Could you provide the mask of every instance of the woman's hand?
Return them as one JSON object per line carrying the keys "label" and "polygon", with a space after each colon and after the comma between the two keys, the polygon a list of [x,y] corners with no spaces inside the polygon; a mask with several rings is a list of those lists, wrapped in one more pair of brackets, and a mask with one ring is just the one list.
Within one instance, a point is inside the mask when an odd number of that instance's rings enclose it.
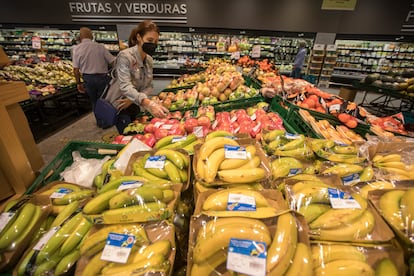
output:
{"label": "woman's hand", "polygon": [[144,108],[154,116],[160,118],[165,118],[169,112],[169,110],[163,106],[154,102],[155,101],[149,101],[148,103],[144,105]]}
{"label": "woman's hand", "polygon": [[133,105],[133,101],[131,101],[131,100],[127,98],[123,98],[121,99],[120,99],[116,101],[118,104],[118,110],[122,110],[128,108],[132,103]]}

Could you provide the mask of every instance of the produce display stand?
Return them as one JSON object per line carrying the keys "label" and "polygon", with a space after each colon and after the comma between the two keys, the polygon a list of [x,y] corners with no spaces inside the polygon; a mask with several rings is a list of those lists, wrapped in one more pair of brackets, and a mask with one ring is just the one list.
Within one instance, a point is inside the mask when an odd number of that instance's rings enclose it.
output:
{"label": "produce display stand", "polygon": [[37,147],[34,140],[24,113],[18,103],[29,98],[24,82],[5,82],[0,84],[0,120],[2,123],[0,130],[0,179],[2,183],[2,190],[0,194],[0,200],[16,195],[17,196],[23,194],[35,178],[35,172],[39,170],[43,164],[43,160]]}
{"label": "produce display stand", "polygon": [[[377,115],[382,116],[387,115],[391,115],[402,111],[411,112],[414,107],[414,97],[404,94],[399,91],[388,89],[383,88],[372,85],[368,85],[360,82],[353,82],[352,87],[360,91],[363,91],[364,95],[360,106],[365,107],[372,111]],[[368,94],[375,94],[376,96],[374,99],[368,100],[367,97]]]}

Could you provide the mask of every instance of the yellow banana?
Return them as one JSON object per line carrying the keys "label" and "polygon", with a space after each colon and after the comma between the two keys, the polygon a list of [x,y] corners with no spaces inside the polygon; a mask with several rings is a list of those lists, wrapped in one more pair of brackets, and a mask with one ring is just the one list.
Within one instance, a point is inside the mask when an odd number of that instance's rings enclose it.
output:
{"label": "yellow banana", "polygon": [[276,231],[271,244],[267,251],[266,268],[267,275],[282,275],[286,272],[295,253],[296,248],[298,239],[297,226],[296,219],[292,213],[286,213],[279,216],[277,222]]}
{"label": "yellow banana", "polygon": [[227,246],[225,249],[217,251],[214,255],[202,262],[198,264],[194,263],[191,268],[191,275],[212,275],[212,273],[216,273],[216,274],[220,275],[218,271],[216,271],[216,268],[225,262],[226,262],[227,258]]}
{"label": "yellow banana", "polygon": [[283,275],[290,276],[312,276],[313,274],[312,257],[310,248],[305,244],[301,242],[299,242],[296,247],[296,249],[292,262],[289,267],[288,271]]}
{"label": "yellow banana", "polygon": [[206,162],[202,160],[197,160],[196,163],[196,167],[195,169],[196,173],[196,177],[204,181],[206,177],[205,173],[206,169]]}
{"label": "yellow banana", "polygon": [[230,138],[224,137],[215,137],[203,143],[201,147],[199,148],[198,157],[198,161],[203,161],[207,159],[210,155],[213,152],[217,149],[222,148],[224,148],[225,145],[229,145],[238,146],[239,144],[237,141]]}
{"label": "yellow banana", "polygon": [[208,141],[212,139],[212,138],[219,137],[232,137],[233,135],[232,133],[224,130],[214,130],[216,131],[209,132],[205,137],[205,141]]}
{"label": "yellow banana", "polygon": [[382,162],[401,162],[402,159],[400,154],[390,154],[386,155],[376,154],[373,158],[373,160],[371,160],[375,163]]}
{"label": "yellow banana", "polygon": [[376,267],[375,270],[375,275],[378,276],[396,276],[400,275],[400,274],[397,267],[394,262],[391,259],[387,258],[383,258]]}
{"label": "yellow banana", "polygon": [[58,276],[61,275],[65,275],[76,263],[80,257],[80,253],[79,250],[73,250],[73,251],[69,253],[60,260],[57,264],[54,271],[54,275]]}
{"label": "yellow banana", "polygon": [[83,190],[71,192],[71,193],[65,195],[61,198],[53,198],[52,201],[54,205],[65,205],[70,203],[74,201],[78,201],[92,196],[93,195],[93,191],[88,189],[83,189]]}
{"label": "yellow banana", "polygon": [[82,256],[87,254],[87,252],[91,249],[97,244],[103,242],[105,243],[109,233],[112,232],[122,234],[127,234],[134,235],[136,239],[136,244],[145,244],[149,242],[149,240],[145,230],[143,226],[138,224],[119,224],[117,225],[105,226],[94,232],[89,235],[80,246],[80,252]]}
{"label": "yellow banana", "polygon": [[169,179],[174,183],[181,183],[180,168],[178,167],[172,162],[168,160],[165,160],[164,167]]}
{"label": "yellow banana", "polygon": [[340,176],[341,177],[350,175],[355,173],[359,173],[363,171],[363,167],[359,165],[351,164],[345,164],[341,163],[336,165],[335,165],[323,171],[322,174],[336,174]]}
{"label": "yellow banana", "polygon": [[242,217],[260,219],[273,217],[277,215],[279,211],[273,207],[259,207],[254,211],[236,211],[238,212],[232,211],[204,211],[203,213],[209,216],[226,217]]}
{"label": "yellow banana", "polygon": [[360,209],[347,208],[343,209],[336,209],[332,208],[329,210],[322,214],[311,223],[309,225],[311,229],[319,229],[317,228],[330,229],[335,228],[351,224],[357,219],[362,216],[365,211],[367,207],[367,201],[361,196],[357,194],[352,194],[352,197],[358,202],[361,207]]}
{"label": "yellow banana", "polygon": [[57,230],[54,234],[44,245],[39,252],[36,259],[36,263],[39,264],[52,257],[59,254],[56,254],[61,246],[81,221],[82,221],[83,217],[82,213],[79,212],[66,222],[62,227]]}
{"label": "yellow banana", "polygon": [[358,157],[357,155],[347,154],[330,154],[330,155],[326,157],[326,159],[332,162],[345,163],[350,164],[354,164],[361,163],[366,160],[365,159],[364,157]]}
{"label": "yellow banana", "polygon": [[374,171],[372,167],[373,166],[366,166],[362,171],[359,178],[361,179],[359,180],[364,182],[367,181],[371,181],[373,179],[374,175]]}
{"label": "yellow banana", "polygon": [[406,170],[406,164],[400,161],[395,161],[393,162],[382,162],[374,163],[375,166],[380,168],[384,167],[393,168],[404,170]]}
{"label": "yellow banana", "polygon": [[266,150],[270,153],[274,153],[282,143],[283,141],[284,140],[280,137],[277,137],[277,138],[273,140],[268,144],[265,146]]}
{"label": "yellow banana", "polygon": [[212,183],[215,179],[219,168],[221,163],[225,160],[225,149],[223,148],[219,148],[209,155],[206,161],[205,162],[206,166],[205,177],[205,182],[210,183]]}
{"label": "yellow banana", "polygon": [[129,264],[119,267],[110,267],[102,269],[101,274],[103,276],[120,276],[133,275],[134,271],[139,271],[143,269],[160,266],[166,261],[166,258],[161,254],[157,254],[150,257],[134,263]]}
{"label": "yellow banana", "polygon": [[184,159],[182,154],[178,153],[178,151],[170,149],[162,149],[155,152],[154,155],[158,155],[165,156],[167,160],[168,160],[174,164],[174,165],[180,169],[184,169],[186,164],[188,164],[186,160]]}
{"label": "yellow banana", "polygon": [[278,150],[283,151],[291,150],[303,147],[305,140],[305,136],[302,134],[300,134],[295,137],[295,138],[284,144],[278,147]]}
{"label": "yellow banana", "polygon": [[180,173],[181,182],[179,182],[184,184],[188,182],[188,173],[187,169],[182,169],[184,170],[179,170],[179,175]]}
{"label": "yellow banana", "polygon": [[380,167],[381,170],[392,175],[396,177],[399,177],[398,180],[402,180],[411,179],[411,176],[409,172],[404,169],[395,168],[391,167]]}
{"label": "yellow banana", "polygon": [[323,240],[334,241],[352,241],[365,238],[373,229],[375,225],[375,218],[370,210],[365,210],[362,216],[360,216],[357,220],[350,224],[336,228],[328,229],[319,229],[319,239]]}
{"label": "yellow banana", "polygon": [[400,207],[400,202],[405,192],[404,190],[393,190],[386,192],[381,196],[379,200],[379,204],[380,210],[383,216],[387,221],[392,226],[397,229],[402,230],[404,229],[404,222],[402,218]]}
{"label": "yellow banana", "polygon": [[109,190],[98,195],[87,202],[83,208],[83,212],[86,214],[98,214],[104,211],[105,210],[109,209],[109,201],[114,197],[122,192],[115,189],[111,190]]}
{"label": "yellow banana", "polygon": [[0,240],[0,249],[2,250],[7,248],[23,233],[30,223],[31,219],[35,215],[36,211],[36,206],[30,202],[23,205],[20,209],[14,216],[16,216],[16,219],[10,221],[6,226],[1,233]]}
{"label": "yellow banana", "polygon": [[414,228],[414,189],[408,189],[401,198],[400,204],[402,219],[407,230],[408,235],[411,236],[413,232]]}
{"label": "yellow banana", "polygon": [[314,155],[313,151],[308,146],[304,145],[305,146],[297,148],[290,150],[281,150],[279,149],[275,150],[274,155],[279,156],[291,157],[298,158],[312,158]]}
{"label": "yellow banana", "polygon": [[312,203],[314,204],[310,204],[303,206],[301,206],[298,211],[300,213],[304,216],[307,223],[309,224],[313,221],[318,217],[327,211],[331,209],[330,205],[326,204],[318,203]]}
{"label": "yellow banana", "polygon": [[344,276],[355,275],[359,275],[374,276],[375,272],[368,263],[354,260],[348,260],[345,259],[341,260],[336,260],[319,267],[314,270],[316,276],[327,275]]}
{"label": "yellow banana", "polygon": [[62,244],[59,251],[59,255],[61,256],[65,256],[74,250],[79,244],[85,235],[88,233],[92,226],[92,223],[86,218],[82,216],[82,218],[80,222],[77,227],[73,230]]}
{"label": "yellow banana", "polygon": [[246,152],[246,159],[235,159],[231,158],[223,160],[221,163],[219,168],[220,170],[235,169],[239,168],[249,162],[256,154],[256,146],[254,145],[250,145],[245,148]]}
{"label": "yellow banana", "polygon": [[172,143],[161,148],[162,149],[181,149],[193,143],[198,139],[196,135],[193,133],[189,134],[189,135],[182,137],[182,139],[176,142],[170,141],[174,143]]}
{"label": "yellow banana", "polygon": [[40,194],[49,196],[60,189],[66,189],[70,190],[74,192],[82,190],[81,189],[81,187],[75,184],[70,183],[62,181],[55,181],[50,184],[51,188],[50,186],[48,189],[38,193]]}
{"label": "yellow banana", "polygon": [[[323,182],[318,178],[314,179],[316,180],[306,180],[300,181],[291,186],[290,188],[293,194],[295,194],[299,192],[302,188],[317,188],[319,189],[332,187],[330,185],[326,184]],[[292,179],[294,178],[289,178]]]}
{"label": "yellow banana", "polygon": [[208,196],[203,203],[202,208],[203,210],[208,211],[212,210],[215,211],[225,211],[227,208],[229,196],[231,194],[238,194],[244,196],[253,197],[255,200],[256,207],[268,207],[270,206],[268,202],[264,196],[259,192],[252,190],[236,188],[231,188],[219,191],[218,191]]}
{"label": "yellow banana", "polygon": [[102,260],[101,259],[101,254],[95,254],[86,264],[86,265],[83,270],[82,273],[83,276],[94,276],[99,275],[101,274],[101,270],[110,262]]}
{"label": "yellow banana", "polygon": [[284,177],[289,176],[289,173],[290,175],[293,169],[294,171],[295,172],[291,174],[296,174],[297,171],[302,169],[303,167],[302,163],[298,160],[292,157],[281,157],[277,159],[276,159],[271,162],[271,166],[273,177],[276,178]]}
{"label": "yellow banana", "polygon": [[316,268],[325,264],[332,261],[344,259],[353,260],[364,262],[366,262],[367,258],[364,253],[359,250],[358,247],[352,245],[332,244],[321,245],[312,246],[312,254],[314,267]]}
{"label": "yellow banana", "polygon": [[227,247],[229,243],[231,238],[243,239],[247,239],[257,241],[264,242],[268,245],[270,244],[271,240],[270,234],[268,230],[264,231],[257,227],[249,227],[242,225],[235,224],[233,225],[226,225],[223,227],[217,227],[214,232],[214,233],[200,240],[197,240],[193,252],[193,259],[194,263],[200,263],[209,258],[222,248]]}
{"label": "yellow banana", "polygon": [[232,183],[246,183],[257,182],[265,179],[266,177],[266,171],[262,168],[251,168],[253,169],[237,170],[239,169],[228,170],[224,170],[218,171],[218,175],[219,179],[225,182]]}
{"label": "yellow banana", "polygon": [[143,205],[147,203],[152,202],[158,201],[163,199],[163,190],[159,188],[155,188],[143,186],[142,187],[131,189],[126,190],[113,196],[109,201],[109,209],[121,208],[133,205]]}
{"label": "yellow banana", "polygon": [[80,204],[79,201],[74,201],[64,206],[66,207],[64,207],[62,210],[56,217],[51,225],[51,227],[59,226],[78,209]]}
{"label": "yellow banana", "polygon": [[141,222],[156,221],[168,218],[172,215],[171,210],[167,209],[167,205],[162,202],[150,202],[143,205],[132,206],[104,211],[100,217],[103,221],[103,223],[108,224],[126,223],[135,222]]}
{"label": "yellow banana", "polygon": [[392,189],[395,187],[393,183],[388,181],[373,181],[375,182],[370,182],[365,184],[360,190],[359,193],[365,198],[369,197],[368,196],[369,191],[376,190],[388,189]]}
{"label": "yellow banana", "polygon": [[268,132],[263,135],[263,138],[266,143],[268,143],[274,140],[278,137],[284,135],[285,135],[286,132],[283,130],[273,130]]}
{"label": "yellow banana", "polygon": [[323,203],[328,204],[330,203],[328,191],[328,188],[315,186],[311,186],[313,187],[304,187],[295,192],[292,196],[292,202],[295,206],[295,210],[299,211],[300,206],[306,206],[312,203]]}
{"label": "yellow banana", "polygon": [[320,180],[316,175],[312,174],[296,174],[298,175],[290,176],[289,179],[293,179],[303,181],[320,181]]}
{"label": "yellow banana", "polygon": [[248,160],[249,161],[245,164],[239,167],[238,169],[241,170],[249,169],[254,168],[258,168],[260,166],[261,162],[260,157],[258,156],[254,156],[252,159]]}
{"label": "yellow banana", "polygon": [[148,172],[160,178],[166,179],[170,179],[168,177],[168,175],[164,168],[163,169],[157,168],[145,168]]}
{"label": "yellow banana", "polygon": [[332,147],[332,151],[338,154],[357,154],[358,152],[358,148],[356,146],[350,145],[343,146],[341,145],[336,145]]}
{"label": "yellow banana", "polygon": [[114,180],[111,180],[100,189],[98,191],[99,194],[106,192],[110,190],[116,190],[122,183],[134,181],[139,182],[145,183],[149,181],[145,178],[141,176],[137,176],[133,175],[135,176],[122,176]]}

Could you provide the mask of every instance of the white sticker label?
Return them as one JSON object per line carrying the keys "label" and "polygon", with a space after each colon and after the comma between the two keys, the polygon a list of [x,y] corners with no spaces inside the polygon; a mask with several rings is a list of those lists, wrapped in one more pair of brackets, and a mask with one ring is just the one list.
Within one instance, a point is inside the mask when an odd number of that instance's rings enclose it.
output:
{"label": "white sticker label", "polygon": [[156,122],[154,125],[155,128],[158,128],[165,123],[162,122]]}
{"label": "white sticker label", "polygon": [[224,146],[225,150],[225,158],[228,159],[247,159],[246,147],[238,146],[226,145]]}
{"label": "white sticker label", "polygon": [[300,135],[296,134],[289,133],[285,133],[285,138],[291,140],[299,139],[300,137]]}
{"label": "white sticker label", "polygon": [[148,168],[163,169],[165,164],[166,156],[162,155],[153,155],[155,156],[150,156],[147,160],[144,166],[144,168]]}
{"label": "white sticker label", "polygon": [[131,189],[138,188],[143,186],[143,182],[139,181],[124,181],[119,185],[117,189],[118,191]]}
{"label": "white sticker label", "polygon": [[330,106],[329,109],[330,112],[339,112],[341,107],[341,105],[339,104],[334,104]]}
{"label": "white sticker label", "polygon": [[181,141],[186,140],[187,137],[185,136],[181,136],[177,137],[174,137],[171,142],[174,143]]}
{"label": "white sticker label", "polygon": [[247,196],[242,194],[239,194],[229,193],[227,205],[227,211],[256,211],[256,206],[255,197],[251,196]]}
{"label": "white sticker label", "polygon": [[169,130],[174,126],[170,124],[163,124],[160,128],[162,129]]}
{"label": "white sticker label", "polygon": [[350,185],[360,182],[360,175],[358,173],[354,173],[356,174],[352,174],[347,176],[342,177],[342,181],[344,185]]}
{"label": "white sticker label", "polygon": [[60,188],[58,189],[50,195],[50,198],[62,198],[66,195],[73,192],[73,190],[65,188]]}
{"label": "white sticker label", "polygon": [[232,238],[229,243],[227,260],[226,269],[241,273],[245,275],[253,275],[262,276],[266,275],[266,244],[262,242],[247,240],[236,239]]}
{"label": "white sticker label", "polygon": [[196,137],[200,138],[204,137],[204,133],[203,128],[202,126],[198,126],[193,128],[193,132],[196,136]]}
{"label": "white sticker label", "polygon": [[13,217],[16,214],[13,212],[5,212],[0,214],[0,233],[4,229]]}
{"label": "white sticker label", "polygon": [[212,125],[212,129],[215,129],[217,127],[218,123],[217,119],[216,121],[215,119]]}
{"label": "white sticker label", "polygon": [[230,122],[233,123],[237,121],[237,116],[233,116],[232,118],[231,116]]}
{"label": "white sticker label", "polygon": [[101,260],[119,263],[126,263],[130,254],[132,247],[135,242],[135,236],[131,235],[114,233],[110,232],[108,235],[106,243],[101,256]]}
{"label": "white sticker label", "polygon": [[357,201],[348,193],[339,190],[334,188],[328,188],[328,192],[330,201],[332,208],[337,209],[346,209],[348,208],[361,209],[361,207]]}
{"label": "white sticker label", "polygon": [[251,120],[254,121],[255,121],[257,117],[255,112],[254,114],[250,116]]}
{"label": "white sticker label", "polygon": [[39,252],[50,239],[60,228],[60,226],[56,226],[51,229],[43,235],[33,248],[35,250],[39,250]]}

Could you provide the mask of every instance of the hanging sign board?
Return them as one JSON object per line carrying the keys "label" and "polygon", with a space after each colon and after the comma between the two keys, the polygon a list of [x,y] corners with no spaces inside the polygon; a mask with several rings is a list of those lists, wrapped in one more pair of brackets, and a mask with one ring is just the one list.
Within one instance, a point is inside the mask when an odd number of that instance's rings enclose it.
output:
{"label": "hanging sign board", "polygon": [[41,41],[40,37],[35,37],[37,36],[33,37],[32,38],[32,48],[35,49],[41,49]]}
{"label": "hanging sign board", "polygon": [[259,45],[254,45],[252,49],[251,56],[254,58],[259,58],[260,56],[261,50],[261,46]]}
{"label": "hanging sign board", "polygon": [[357,0],[323,0],[321,9],[324,10],[346,10],[351,11],[355,10],[355,8]]}

